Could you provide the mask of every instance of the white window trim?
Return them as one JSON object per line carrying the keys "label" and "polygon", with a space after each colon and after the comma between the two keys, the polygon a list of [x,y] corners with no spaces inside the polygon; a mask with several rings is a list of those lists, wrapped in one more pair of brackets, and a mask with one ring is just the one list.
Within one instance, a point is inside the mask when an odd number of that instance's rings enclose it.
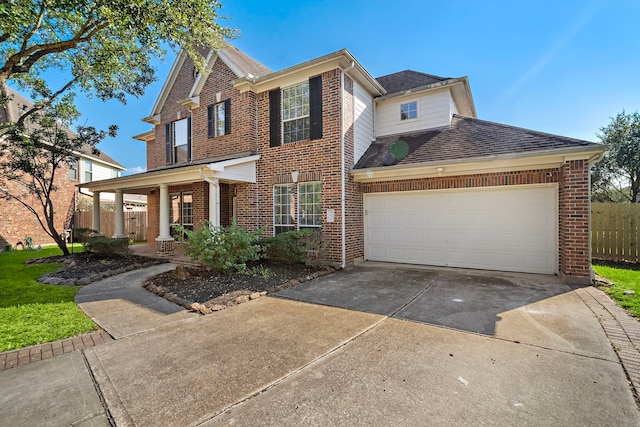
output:
{"label": "white window trim", "polygon": [[[281,118],[280,122],[281,132],[281,145],[294,144],[299,142],[308,141],[310,138],[311,127],[309,124],[308,134],[309,132],[309,137],[300,140],[285,142],[285,123],[308,118],[310,119],[311,106],[310,103],[310,94],[309,81],[305,80],[281,89]],[[284,119],[285,103],[285,91],[306,84],[307,86],[307,98],[308,114],[295,117],[296,118]]]}
{"label": "white window trim", "polygon": [[[227,112],[225,110],[225,101],[214,104],[213,108],[214,122],[214,137],[225,136],[225,124],[226,116]],[[223,114],[222,120],[219,120],[218,113],[218,108],[222,106]],[[219,130],[221,125],[221,131]]]}
{"label": "white window trim", "polygon": [[[420,118],[420,102],[417,100],[412,100],[414,101],[400,102],[398,105],[398,111],[397,109],[398,114],[397,119],[398,123],[406,123],[418,121]],[[410,104],[415,102],[416,106],[416,116],[417,117],[413,118],[402,119],[402,106],[405,105]]]}
{"label": "white window trim", "polygon": [[[276,227],[289,227],[291,231],[298,231],[301,229],[320,229],[323,227],[322,220],[322,181],[306,181],[308,182],[293,183],[275,184],[273,187],[273,213],[272,217],[273,229],[273,235],[276,236]],[[320,225],[306,225],[301,226],[300,221],[300,186],[306,184],[313,184],[317,182],[320,186],[321,203],[320,201]],[[275,192],[275,188],[280,186],[291,186],[295,200],[295,215],[293,224],[282,224],[276,223],[276,213]]]}

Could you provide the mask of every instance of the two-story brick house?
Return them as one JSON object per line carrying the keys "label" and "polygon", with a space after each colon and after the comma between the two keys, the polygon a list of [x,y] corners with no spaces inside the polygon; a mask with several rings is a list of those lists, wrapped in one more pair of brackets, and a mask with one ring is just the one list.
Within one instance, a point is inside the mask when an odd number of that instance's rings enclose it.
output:
{"label": "two-story brick house", "polygon": [[204,220],[227,226],[234,218],[240,227],[265,230],[266,235],[303,228],[321,228],[332,260],[342,266],[361,259],[407,263],[554,274],[559,274],[571,282],[590,281],[589,236],[589,164],[599,158],[604,149],[598,144],[478,120],[467,77],[447,78],[406,70],[376,79],[345,49],[273,73],[229,44],[221,49],[209,53],[206,73],[199,74],[184,54],[179,55],[149,116],[143,119],[155,127],[136,138],[147,143],[147,173],[87,184],[92,191],[116,192],[116,200],[125,192],[149,195],[149,235],[154,237],[159,251],[172,249],[171,224],[195,227]]}

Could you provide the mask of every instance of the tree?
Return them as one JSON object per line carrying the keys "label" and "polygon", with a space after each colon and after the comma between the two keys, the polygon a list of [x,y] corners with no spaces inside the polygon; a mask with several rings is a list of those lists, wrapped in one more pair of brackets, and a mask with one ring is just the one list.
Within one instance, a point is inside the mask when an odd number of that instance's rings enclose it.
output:
{"label": "tree", "polygon": [[4,198],[16,201],[21,204],[30,212],[35,215],[44,231],[56,242],[65,255],[69,254],[65,240],[56,228],[56,213],[60,213],[60,206],[54,206],[52,198],[57,189],[58,175],[73,158],[74,153],[90,151],[97,155],[96,145],[108,135],[115,136],[116,127],[112,126],[107,133],[88,126],[79,126],[77,133],[70,132],[68,125],[78,117],[79,113],[75,108],[70,108],[64,97],[60,101],[30,115],[21,125],[9,127],[5,138],[0,141],[0,148],[4,154],[0,159],[0,168],[5,172],[2,181],[12,181],[15,185],[6,188],[0,185],[0,193]]}
{"label": "tree", "polygon": [[635,203],[639,202],[638,196],[640,192],[640,112],[627,114],[623,111],[613,118],[608,126],[602,127],[598,136],[602,143],[609,146],[609,150],[604,155],[603,159],[593,167],[591,176],[593,200],[614,202],[625,201]]}
{"label": "tree", "polygon": [[[42,207],[24,206],[38,217],[41,225],[66,254],[66,246],[55,229],[53,218],[55,210],[51,203],[51,195],[56,189],[54,182],[58,170],[75,150],[87,147],[97,155],[96,144],[108,135],[115,135],[115,126],[104,132],[89,126],[79,126],[75,136],[62,129],[73,125],[79,116],[74,100],[76,89],[103,100],[116,99],[125,103],[127,95],[141,96],[148,85],[156,79],[150,59],[165,57],[164,47],[185,51],[199,70],[203,71],[207,49],[219,47],[224,39],[234,37],[237,31],[216,24],[221,6],[218,0],[5,0],[0,3],[0,108],[12,101],[6,84],[10,82],[28,92],[34,103],[0,126],[0,138],[3,158],[0,173],[4,178],[22,183],[23,193],[5,196],[24,201],[27,194],[35,195],[41,202]],[[41,209],[44,216],[37,214]]]}

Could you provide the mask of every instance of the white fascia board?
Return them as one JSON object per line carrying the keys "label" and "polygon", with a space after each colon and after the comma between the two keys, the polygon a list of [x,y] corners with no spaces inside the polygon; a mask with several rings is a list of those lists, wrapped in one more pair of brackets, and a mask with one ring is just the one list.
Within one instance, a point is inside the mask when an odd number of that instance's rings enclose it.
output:
{"label": "white fascia board", "polygon": [[[173,169],[153,171],[122,177],[102,180],[79,184],[78,187],[82,188],[86,188],[92,191],[104,191],[113,192],[117,189],[134,193],[136,189],[147,189],[156,187],[161,184],[165,184],[174,185],[202,181],[200,173],[202,169],[210,168],[210,165],[223,164],[221,171],[212,170],[213,174],[209,178],[218,178],[224,180],[242,181],[242,177],[248,174],[232,170],[233,166],[251,163],[255,174],[255,163],[261,156],[255,155],[235,159],[227,160],[207,165],[194,165]],[[244,182],[255,182],[255,177],[254,180]]]}
{"label": "white fascia board", "polygon": [[204,72],[198,74],[187,99],[195,100],[199,106],[199,96],[205,84],[207,79],[213,68],[215,63],[219,56],[220,55],[213,50],[210,50],[206,58],[205,63],[206,63]]}
{"label": "white fascia board", "polygon": [[150,141],[155,139],[155,132],[153,129],[146,132],[133,136],[133,139],[145,142],[150,142]]}
{"label": "white fascia board", "polygon": [[515,155],[495,156],[471,159],[465,161],[455,160],[436,162],[429,162],[406,165],[391,166],[352,170],[350,172],[356,182],[372,182],[392,180],[404,180],[408,179],[442,177],[503,172],[559,168],[567,161],[576,160],[588,160],[590,164],[598,160],[606,149],[599,148],[579,151],[574,149],[560,150],[554,153],[541,152],[536,155]]}
{"label": "white fascia board", "polygon": [[116,169],[123,170],[127,170],[124,166],[105,161],[101,159],[90,154],[85,153],[81,152],[73,151],[74,156],[76,156],[79,158],[91,160],[93,162],[108,166]]}
{"label": "white fascia board", "polygon": [[257,78],[252,78],[246,77],[234,80],[233,85],[242,93],[249,91],[259,93],[278,88],[286,87],[300,82],[311,76],[317,75],[334,69],[349,70],[351,77],[365,87],[368,91],[376,96],[386,93],[384,88],[375,80],[353,56],[348,50],[344,49],[321,57]]}
{"label": "white fascia board", "polygon": [[[230,69],[238,78],[242,78],[246,76],[245,75],[241,69],[232,61],[225,55],[223,50],[221,48],[217,53],[217,55]],[[213,63],[212,62],[211,67],[213,67]]]}
{"label": "white fascia board", "polygon": [[403,91],[393,93],[375,98],[375,102],[388,100],[394,98],[437,90],[449,87],[456,103],[460,107],[462,107],[466,110],[460,111],[460,115],[476,118],[477,116],[474,102],[467,76],[450,79],[443,81]]}
{"label": "white fascia board", "polygon": [[225,170],[225,168],[245,163],[254,162],[254,163],[262,157],[259,155],[250,156],[216,162],[208,164],[207,166],[210,170],[215,171],[221,172]]}
{"label": "white fascia board", "polygon": [[187,57],[186,51],[181,50],[174,62],[167,78],[149,116],[142,120],[148,122],[146,119],[152,118],[157,115],[159,115],[173,85]]}

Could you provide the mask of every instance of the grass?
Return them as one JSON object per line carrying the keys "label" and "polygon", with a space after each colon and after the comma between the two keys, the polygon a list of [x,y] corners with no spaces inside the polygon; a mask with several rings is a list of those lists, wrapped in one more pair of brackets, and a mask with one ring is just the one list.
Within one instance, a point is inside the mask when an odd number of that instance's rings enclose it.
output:
{"label": "grass", "polygon": [[[37,264],[25,265],[24,261],[29,258],[38,258],[63,254],[57,247],[47,247],[38,252],[34,251],[16,251],[0,253],[0,352],[26,347],[33,345],[67,338],[97,329],[95,325],[78,307],[73,300],[78,288],[67,286],[46,285],[38,283],[36,279],[43,274],[57,270],[62,267],[62,264]],[[76,245],[74,252],[82,250]]]}
{"label": "grass", "polygon": [[[601,287],[601,289],[609,295],[622,307],[632,314],[635,318],[640,318],[640,265],[608,262],[596,262],[593,267],[597,274],[608,279],[614,285]],[[625,291],[634,291],[635,294],[625,295]]]}

